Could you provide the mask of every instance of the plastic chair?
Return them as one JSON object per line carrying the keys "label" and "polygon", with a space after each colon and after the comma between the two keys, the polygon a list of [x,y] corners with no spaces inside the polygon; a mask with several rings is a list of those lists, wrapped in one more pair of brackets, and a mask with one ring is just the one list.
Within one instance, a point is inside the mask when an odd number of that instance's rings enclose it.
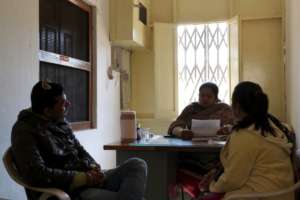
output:
{"label": "plastic chair", "polygon": [[300,187],[300,181],[294,184],[294,185],[284,189],[272,192],[255,193],[241,194],[233,194],[223,199],[223,200],[227,200],[244,199],[248,199],[265,198],[269,198],[278,196],[286,194],[297,191]]}
{"label": "plastic chair", "polygon": [[17,183],[27,189],[39,192],[43,193],[42,194],[39,199],[40,200],[46,200],[51,197],[55,197],[60,200],[71,200],[71,199],[68,194],[61,190],[56,188],[43,188],[33,187],[27,184],[22,180],[18,174],[17,169],[13,161],[12,152],[11,147],[9,147],[5,153],[3,157],[3,162],[6,169],[6,170],[11,178]]}

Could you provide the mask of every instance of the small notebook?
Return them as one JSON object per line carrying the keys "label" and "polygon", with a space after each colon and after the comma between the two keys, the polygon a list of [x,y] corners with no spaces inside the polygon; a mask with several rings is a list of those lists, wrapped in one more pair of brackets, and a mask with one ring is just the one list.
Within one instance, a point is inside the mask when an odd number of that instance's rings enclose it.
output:
{"label": "small notebook", "polygon": [[209,120],[200,120],[192,119],[192,125],[191,129],[193,132],[195,137],[202,137],[215,136],[220,128],[220,121],[219,119]]}

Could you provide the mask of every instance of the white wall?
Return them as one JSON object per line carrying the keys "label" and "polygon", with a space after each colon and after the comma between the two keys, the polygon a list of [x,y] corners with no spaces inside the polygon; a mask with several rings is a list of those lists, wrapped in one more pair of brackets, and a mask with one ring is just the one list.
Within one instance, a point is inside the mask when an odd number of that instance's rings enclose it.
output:
{"label": "white wall", "polygon": [[[0,104],[0,157],[2,157],[7,147],[10,146],[10,134],[11,128],[17,117],[17,113],[22,109],[30,106],[30,92],[32,87],[39,78],[38,46],[39,36],[38,19],[39,15],[38,6],[38,0],[1,0],[0,3]],[[114,80],[108,80],[106,73],[107,68],[110,64],[110,45],[108,37],[108,4],[109,0],[97,0],[97,38],[96,42],[97,46],[97,67],[96,71],[97,81],[96,94],[97,125],[98,129],[76,133],[76,135],[80,141],[98,162],[102,164],[103,168],[110,168],[115,166],[115,153],[111,151],[103,151],[103,144],[109,143],[118,140],[120,135],[119,118],[120,97],[119,94],[119,77],[117,73]],[[25,199],[24,190],[13,182],[8,176],[1,161],[0,166],[0,198],[17,199]]]}
{"label": "white wall", "polygon": [[[0,154],[1,158],[4,152],[9,145],[10,147],[10,134],[11,128],[16,119],[17,113],[22,109],[29,106],[30,100],[29,96],[32,85],[38,80],[38,59],[37,55],[38,51],[38,7],[37,0],[22,1],[14,0],[5,0],[0,2],[0,85],[0,91],[1,95],[0,100]],[[23,190],[21,187],[17,187],[9,178],[1,161],[0,166],[0,197],[12,199],[25,199]]]}
{"label": "white wall", "polygon": [[300,29],[300,15],[299,11],[300,5],[300,0],[286,0],[286,22],[287,56],[286,78],[287,84],[286,82],[287,88],[287,100],[288,120],[293,126],[298,137],[297,136],[298,147],[300,143],[300,136],[299,138],[300,130],[300,121],[299,123],[300,115],[300,92],[299,88],[300,82],[299,75],[300,59],[299,55],[300,49],[300,39],[299,35]]}

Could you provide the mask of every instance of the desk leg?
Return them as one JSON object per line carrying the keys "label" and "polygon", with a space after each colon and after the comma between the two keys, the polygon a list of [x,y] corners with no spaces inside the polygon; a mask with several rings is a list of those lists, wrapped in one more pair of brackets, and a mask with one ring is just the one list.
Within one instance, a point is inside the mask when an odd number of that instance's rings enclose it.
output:
{"label": "desk leg", "polygon": [[173,183],[175,183],[176,176],[177,160],[177,153],[157,152],[140,151],[136,152],[132,151],[117,151],[117,165],[121,164],[126,160],[133,157],[137,157],[142,159],[146,161],[148,166],[148,177],[147,186],[145,194],[145,198],[148,200],[168,200],[168,186]]}

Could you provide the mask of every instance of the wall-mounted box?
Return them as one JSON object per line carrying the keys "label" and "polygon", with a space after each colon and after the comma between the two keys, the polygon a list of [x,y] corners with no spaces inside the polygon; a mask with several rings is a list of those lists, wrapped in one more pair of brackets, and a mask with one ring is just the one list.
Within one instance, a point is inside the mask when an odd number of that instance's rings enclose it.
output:
{"label": "wall-mounted box", "polygon": [[137,48],[145,47],[147,42],[147,35],[148,37],[147,31],[149,28],[148,23],[149,25],[149,0],[110,0],[110,39],[113,45],[132,49]]}

